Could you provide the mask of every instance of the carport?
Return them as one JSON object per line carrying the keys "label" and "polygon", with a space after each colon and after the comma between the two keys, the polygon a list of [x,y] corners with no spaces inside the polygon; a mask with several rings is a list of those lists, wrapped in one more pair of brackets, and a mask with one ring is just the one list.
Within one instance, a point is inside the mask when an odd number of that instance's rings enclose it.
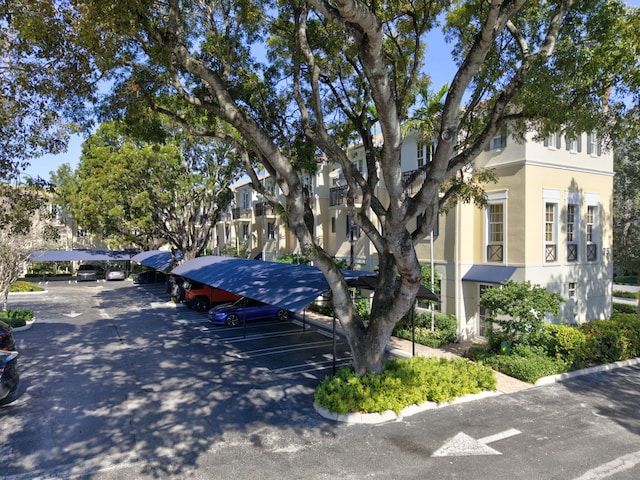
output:
{"label": "carport", "polygon": [[[121,250],[85,249],[79,249],[75,250],[42,250],[34,251],[26,261],[33,262],[71,262],[90,261],[88,262],[130,261],[133,251]],[[43,273],[43,281],[47,278]]]}
{"label": "carport", "polygon": [[162,250],[152,250],[148,251],[142,252],[131,257],[131,261],[133,261],[157,270],[163,271],[169,269],[182,259],[182,255],[180,252],[174,253],[170,251]]}
{"label": "carport", "polygon": [[[318,297],[330,289],[325,276],[317,267],[216,256],[204,256],[188,261],[172,270],[172,274],[182,276],[201,283],[225,290],[291,311],[299,313]],[[342,270],[343,275],[349,286],[360,288],[374,289],[377,281],[377,275],[372,272],[364,271]],[[422,285],[417,298],[440,302],[440,297]],[[335,357],[336,320],[334,316],[333,321],[334,361]]]}

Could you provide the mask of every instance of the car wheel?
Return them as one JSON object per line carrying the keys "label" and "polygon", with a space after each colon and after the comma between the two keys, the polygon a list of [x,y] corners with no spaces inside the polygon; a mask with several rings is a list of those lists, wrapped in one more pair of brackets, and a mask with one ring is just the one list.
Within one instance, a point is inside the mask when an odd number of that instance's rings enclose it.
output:
{"label": "car wheel", "polygon": [[205,297],[197,297],[194,302],[193,309],[198,312],[203,312],[208,311],[210,307],[210,303],[208,299]]}
{"label": "car wheel", "polygon": [[277,319],[283,321],[287,320],[288,318],[288,312],[285,310],[280,309],[277,313]]}
{"label": "car wheel", "polygon": [[239,318],[238,316],[234,314],[230,314],[226,319],[226,324],[231,327],[236,326],[239,324]]}

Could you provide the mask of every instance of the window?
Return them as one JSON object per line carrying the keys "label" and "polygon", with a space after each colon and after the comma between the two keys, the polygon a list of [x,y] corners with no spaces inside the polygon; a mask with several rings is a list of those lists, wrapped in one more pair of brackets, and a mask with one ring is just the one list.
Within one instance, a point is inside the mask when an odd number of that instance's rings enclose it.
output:
{"label": "window", "polygon": [[566,238],[567,262],[574,262],[578,261],[578,242],[579,220],[579,208],[577,204],[570,204],[567,205],[566,228]]}
{"label": "window", "polygon": [[417,164],[418,168],[422,167],[431,162],[433,159],[435,152],[435,144],[431,142],[418,142],[417,147]]}
{"label": "window", "polygon": [[547,136],[544,140],[544,146],[548,147],[551,149],[561,149],[562,143],[562,136],[560,132],[556,132],[558,133],[552,133]]}
{"label": "window", "polygon": [[335,217],[332,217],[331,220],[331,233],[335,233],[336,232],[335,223]]}
{"label": "window", "polygon": [[507,133],[506,129],[501,129],[491,140],[487,149],[491,151],[495,150],[499,150],[505,148],[507,144]]}
{"label": "window", "polygon": [[569,282],[568,287],[568,297],[571,299],[575,299],[576,297],[576,292],[577,284],[574,282]]}
{"label": "window", "polygon": [[488,262],[502,262],[504,258],[504,203],[495,203],[489,205],[487,209],[487,224],[488,228],[487,249],[486,253]]}
{"label": "window", "polygon": [[601,156],[602,152],[602,146],[598,139],[596,134],[592,132],[587,135],[587,154],[594,156]]}
{"label": "window", "polygon": [[545,239],[545,262],[555,262],[557,259],[557,204],[548,202],[545,205],[545,227],[544,231]]}
{"label": "window", "polygon": [[598,228],[598,207],[595,205],[587,205],[586,230],[586,244],[587,248],[586,255],[588,261],[597,261],[597,256],[599,239]]}
{"label": "window", "polygon": [[246,210],[247,209],[250,207],[250,194],[249,192],[245,192],[244,191],[243,196],[242,208]]}
{"label": "window", "polygon": [[249,225],[247,224],[243,224],[242,229],[242,237],[243,241],[247,241],[249,237]]}
{"label": "window", "polygon": [[351,221],[351,219],[350,215],[346,215],[346,236],[347,238],[351,238],[351,234],[353,234],[353,238],[360,238],[360,228],[358,225]]}
{"label": "window", "polygon": [[581,136],[574,138],[567,136],[566,139],[566,150],[571,152],[572,153],[577,153],[581,152]]}
{"label": "window", "polygon": [[270,239],[275,239],[275,223],[273,222],[268,222],[267,225],[267,237]]}
{"label": "window", "polygon": [[[491,316],[491,312],[485,307],[479,304],[478,309],[478,335],[481,337],[487,337],[488,332],[490,324],[488,320]],[[479,300],[486,291],[491,288],[496,288],[492,285],[481,284],[479,287]]]}

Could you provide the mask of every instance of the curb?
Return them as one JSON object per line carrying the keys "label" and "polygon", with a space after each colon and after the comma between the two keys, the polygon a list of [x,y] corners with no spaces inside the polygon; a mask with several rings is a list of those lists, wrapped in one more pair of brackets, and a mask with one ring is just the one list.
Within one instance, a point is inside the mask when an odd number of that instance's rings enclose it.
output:
{"label": "curb", "polygon": [[549,385],[560,381],[577,377],[584,375],[613,370],[619,368],[640,364],[640,357],[638,358],[630,359],[602,365],[599,365],[569,372],[544,377],[535,382],[535,386]]}
{"label": "curb", "polygon": [[380,413],[354,413],[340,414],[332,412],[318,405],[314,402],[313,404],[315,411],[323,417],[332,420],[350,424],[377,424],[395,421],[400,421],[404,418],[426,411],[453,405],[501,395],[503,393],[496,391],[485,391],[477,394],[470,394],[459,397],[450,402],[438,403],[428,401],[418,405],[411,405],[404,408],[397,414],[390,410]]}

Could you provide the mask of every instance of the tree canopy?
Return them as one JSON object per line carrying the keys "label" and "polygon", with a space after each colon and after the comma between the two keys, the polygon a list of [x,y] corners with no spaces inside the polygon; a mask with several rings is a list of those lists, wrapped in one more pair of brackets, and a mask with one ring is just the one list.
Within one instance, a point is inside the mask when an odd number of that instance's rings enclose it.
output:
{"label": "tree canopy", "polygon": [[[19,16],[30,4],[46,5],[51,11],[37,10],[37,16],[65,19],[64,40],[82,39],[82,52],[89,52],[96,69],[111,80],[112,91],[102,106],[101,115],[141,125],[154,114],[166,115],[196,136],[222,139],[242,154],[243,164],[257,191],[275,205],[280,203],[289,229],[296,236],[303,251],[322,270],[332,288],[334,308],[349,341],[357,373],[378,372],[392,328],[413,303],[422,276],[414,245],[430,231],[443,200],[466,190],[467,176],[456,174],[471,162],[503,127],[518,137],[532,127],[542,136],[561,129],[569,133],[595,130],[604,140],[616,130],[612,119],[627,114],[629,99],[637,103],[640,80],[638,65],[640,25],[638,12],[615,0],[490,0],[402,2],[349,0],[286,2],[198,2],[190,0],[64,1],[15,0]],[[319,158],[340,165],[348,185],[347,204],[348,212],[379,253],[379,279],[368,323],[359,317],[337,265],[314,237],[308,196],[300,178],[300,171],[314,169]],[[418,93],[429,87],[428,69],[440,67],[431,63],[425,36],[439,27],[453,46],[456,69],[435,120],[423,119],[436,143],[435,157],[415,174],[425,176],[419,192],[409,195],[407,188],[416,178],[403,179],[400,158],[402,123],[411,117]],[[283,191],[280,198],[265,190],[257,178],[256,167],[267,169]],[[366,170],[360,173],[349,160],[348,147],[358,142],[366,153]],[[22,29],[28,43],[54,45],[54,38],[41,39],[32,31]],[[425,219],[417,230],[412,220],[420,213]],[[356,208],[354,198],[362,192],[362,207]],[[385,188],[385,199],[378,194],[381,183]]]}
{"label": "tree canopy", "polygon": [[134,245],[146,249],[157,248],[158,244],[169,243],[188,259],[201,254],[209,243],[212,231],[221,213],[233,198],[229,186],[238,176],[238,161],[229,145],[212,140],[195,141],[192,137],[176,131],[165,143],[150,143],[128,136],[129,129],[120,122],[105,122],[85,142],[81,159],[76,172],[70,172],[68,165],[63,165],[52,179],[59,182],[57,190],[60,203],[70,210],[77,223],[86,231],[108,238],[118,247]]}

